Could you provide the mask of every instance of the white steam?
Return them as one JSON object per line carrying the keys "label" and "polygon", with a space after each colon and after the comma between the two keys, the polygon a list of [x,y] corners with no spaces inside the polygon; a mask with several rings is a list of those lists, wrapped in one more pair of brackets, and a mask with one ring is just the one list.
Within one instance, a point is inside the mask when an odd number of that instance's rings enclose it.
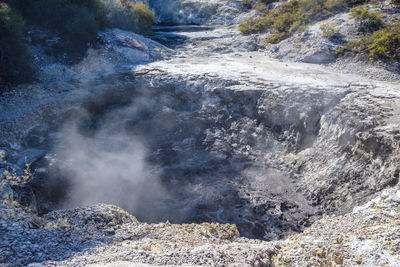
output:
{"label": "white steam", "polygon": [[67,124],[59,134],[59,143],[56,151],[57,157],[57,169],[68,180],[67,198],[62,206],[66,208],[99,203],[108,203],[117,205],[128,210],[137,216],[152,221],[160,219],[163,215],[163,205],[169,197],[160,182],[157,169],[148,165],[145,158],[147,153],[145,148],[137,137],[130,136],[122,131],[110,135],[108,126],[97,131],[89,137],[78,131],[77,123]]}

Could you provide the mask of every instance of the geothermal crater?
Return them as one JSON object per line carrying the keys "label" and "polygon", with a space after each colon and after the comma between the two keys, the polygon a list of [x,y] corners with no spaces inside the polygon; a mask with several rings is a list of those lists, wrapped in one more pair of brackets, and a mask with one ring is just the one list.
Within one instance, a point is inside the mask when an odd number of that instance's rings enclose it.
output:
{"label": "geothermal crater", "polygon": [[[17,90],[0,95],[0,175],[8,168],[23,176],[26,162],[33,175],[17,183],[5,175],[0,176],[0,235],[0,265],[21,267],[36,261],[48,266],[79,266],[108,263],[117,266],[136,266],[141,263],[169,266],[181,265],[232,266],[395,266],[399,260],[399,212],[400,195],[398,190],[400,153],[400,89],[398,84],[368,79],[357,75],[340,73],[326,66],[273,60],[267,53],[277,54],[277,46],[268,53],[263,44],[265,35],[240,35],[235,24],[248,15],[234,7],[243,8],[242,1],[184,1],[180,14],[172,14],[165,23],[194,23],[207,25],[156,26],[153,40],[118,29],[110,29],[100,33],[98,46],[89,50],[81,63],[71,66],[54,63],[43,64],[38,83],[19,86]],[[167,1],[151,1],[158,12],[164,11]],[[45,62],[48,57],[36,51],[38,57]]]}
{"label": "geothermal crater", "polygon": [[[272,96],[260,90],[239,91],[230,89],[207,90],[193,87],[186,88],[171,84],[151,88],[138,80],[135,86],[125,89],[131,100],[125,103],[106,101],[86,103],[80,108],[72,111],[55,135],[51,138],[54,145],[51,152],[33,167],[43,171],[36,174],[34,190],[39,199],[41,213],[56,208],[67,208],[103,202],[116,204],[131,212],[141,221],[152,222],[170,221],[174,223],[207,222],[236,223],[243,236],[255,238],[270,239],[280,238],[290,233],[300,231],[314,220],[319,211],[317,207],[311,205],[294,181],[294,171],[284,167],[276,158],[281,151],[301,149],[319,133],[319,121],[318,108],[311,112],[314,120],[306,130],[299,121],[294,120],[292,125],[277,124],[269,120],[262,103]],[[291,137],[300,136],[294,143],[285,141]],[[284,134],[290,127],[293,132]],[[206,80],[203,86],[210,85]]]}
{"label": "geothermal crater", "polygon": [[[289,68],[282,63],[270,62],[259,54],[235,53],[209,55],[209,59],[195,55],[204,53],[201,44],[192,56],[157,62],[134,68],[133,73],[126,71],[104,77],[90,85],[92,89],[103,88],[101,92],[74,107],[52,122],[33,128],[25,138],[25,145],[28,151],[45,150],[45,155],[31,166],[36,172],[28,187],[18,188],[20,201],[35,207],[40,214],[62,208],[69,208],[101,203],[115,204],[129,211],[141,221],[152,223],[168,220],[173,223],[209,222],[234,223],[244,237],[271,240],[282,238],[294,232],[300,232],[325,213],[344,213],[373,196],[377,189],[396,183],[399,174],[390,162],[382,173],[379,166],[387,163],[379,161],[376,166],[368,164],[382,144],[391,145],[371,130],[386,121],[384,115],[371,122],[365,114],[366,106],[372,114],[379,107],[382,97],[369,95],[367,91],[376,85],[358,83],[357,77],[325,73],[308,67],[294,66]],[[231,31],[224,28],[171,26],[159,28],[155,37],[176,49],[176,53],[195,43],[230,38]],[[378,180],[366,183],[373,172],[381,172]],[[396,157],[389,148],[381,156]],[[186,36],[173,44],[176,35]]]}

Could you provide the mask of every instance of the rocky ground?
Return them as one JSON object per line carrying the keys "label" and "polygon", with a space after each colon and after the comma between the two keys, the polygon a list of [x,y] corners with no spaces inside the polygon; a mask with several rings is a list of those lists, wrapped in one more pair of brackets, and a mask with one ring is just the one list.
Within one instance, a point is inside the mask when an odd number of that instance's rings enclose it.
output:
{"label": "rocky ground", "polygon": [[399,235],[399,208],[400,202],[399,187],[383,190],[381,195],[366,204],[343,216],[325,216],[302,233],[291,237],[283,241],[268,242],[240,237],[237,229],[234,225],[205,223],[176,225],[168,222],[156,224],[140,223],[131,215],[119,208],[108,205],[100,205],[70,210],[52,212],[42,217],[38,217],[18,207],[12,209],[1,207],[0,211],[3,219],[0,228],[2,236],[0,243],[2,266],[18,266],[22,265],[37,266],[197,266],[397,266],[400,260]]}
{"label": "rocky ground", "polygon": [[[302,62],[277,61],[262,46],[262,35],[241,36],[235,26],[217,19],[226,18],[234,10],[244,16],[248,15],[238,1],[183,1],[179,4],[183,11],[178,14],[179,23],[210,23],[206,26],[159,26],[153,38],[166,46],[138,35],[118,30],[111,30],[101,34],[101,46],[89,51],[87,58],[77,65],[68,66],[53,62],[36,47],[38,64],[42,65],[43,71],[38,83],[25,85],[1,96],[0,133],[0,168],[4,174],[1,180],[0,266],[177,266],[399,266],[399,150],[400,86],[388,76],[360,76],[363,72],[343,74],[332,67]],[[282,53],[289,43],[283,43],[274,53]],[[28,162],[32,173],[23,170]],[[159,1],[152,1],[156,9]]]}

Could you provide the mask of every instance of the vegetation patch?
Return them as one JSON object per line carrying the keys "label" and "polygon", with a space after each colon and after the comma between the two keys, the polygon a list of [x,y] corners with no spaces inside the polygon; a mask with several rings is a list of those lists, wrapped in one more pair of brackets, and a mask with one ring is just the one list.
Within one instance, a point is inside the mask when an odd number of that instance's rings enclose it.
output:
{"label": "vegetation patch", "polygon": [[336,39],[340,37],[340,35],[337,29],[334,27],[327,24],[323,24],[320,28],[323,34],[323,37],[330,40]]}
{"label": "vegetation patch", "polygon": [[112,27],[117,27],[126,30],[135,31],[133,32],[144,34],[151,34],[152,30],[152,27],[155,17],[154,13],[144,4],[140,2],[134,2],[126,0],[103,0],[105,4],[107,12],[107,17]]}
{"label": "vegetation patch", "polygon": [[372,12],[366,7],[361,6],[350,9],[350,15],[360,24],[359,27],[360,31],[365,32],[369,32],[374,31],[380,28],[383,24],[383,20],[382,20],[385,16],[384,14],[380,14],[376,12]]}
{"label": "vegetation patch", "polygon": [[[272,3],[272,0],[260,0],[252,7],[259,11],[259,15],[248,19],[239,24],[239,30],[244,34],[249,34],[261,32],[269,32],[270,34],[265,40],[266,43],[278,43],[289,37],[294,33],[304,31],[310,23],[316,22],[327,18],[340,12],[349,11],[352,18],[358,23],[359,31],[366,36],[358,40],[347,43],[337,51],[339,55],[343,55],[347,53],[360,53],[367,54],[370,60],[380,60],[390,62],[400,61],[400,20],[393,20],[392,22],[385,24],[383,19],[387,15],[369,10],[364,4],[377,1],[363,0],[293,0],[283,3],[276,9],[267,9],[268,4]],[[325,24],[320,27],[324,38],[331,40],[338,40],[340,35],[336,28],[330,25]],[[396,0],[392,0],[390,4],[399,5],[400,1]]]}
{"label": "vegetation patch", "polygon": [[242,3],[245,8],[251,8],[252,6],[252,0],[242,0]]}
{"label": "vegetation patch", "polygon": [[381,29],[374,32],[370,35],[355,41],[349,42],[339,49],[338,50],[338,55],[343,55],[350,52],[355,53],[363,53],[368,54],[370,60],[379,60],[391,62],[398,61],[400,60],[400,21],[392,21],[386,25]]}
{"label": "vegetation patch", "polygon": [[12,9],[6,3],[0,2],[0,85],[3,89],[5,85],[17,79],[21,81],[27,80],[33,71],[30,67],[31,59],[24,44],[24,23],[22,18]]}
{"label": "vegetation patch", "polygon": [[96,43],[98,31],[112,27],[116,27],[142,34],[151,34],[152,26],[155,17],[153,12],[143,3],[129,0],[87,0],[83,1],[77,0],[5,0],[0,2],[0,85],[24,81],[32,75],[31,60],[26,48],[26,41],[25,34],[27,30],[26,24],[39,27],[60,35],[61,41],[54,47],[73,56],[79,57],[84,54],[89,44]]}
{"label": "vegetation patch", "polygon": [[244,34],[248,34],[266,31],[270,31],[271,35],[265,42],[278,42],[296,32],[305,30],[311,22],[321,20],[345,10],[347,10],[354,5],[366,3],[368,0],[293,0],[288,2],[281,4],[279,8],[267,10],[265,14],[261,17],[255,18],[254,17],[244,21],[239,25],[239,30]]}
{"label": "vegetation patch", "polygon": [[62,35],[64,39],[68,41],[68,46],[84,46],[89,42],[95,40],[98,31],[105,28],[107,25],[107,21],[106,12],[104,4],[101,0],[88,0],[84,1],[70,0],[27,0],[23,1],[11,0],[7,0],[8,3],[18,11],[25,20],[31,24],[39,26],[46,29],[55,31]]}

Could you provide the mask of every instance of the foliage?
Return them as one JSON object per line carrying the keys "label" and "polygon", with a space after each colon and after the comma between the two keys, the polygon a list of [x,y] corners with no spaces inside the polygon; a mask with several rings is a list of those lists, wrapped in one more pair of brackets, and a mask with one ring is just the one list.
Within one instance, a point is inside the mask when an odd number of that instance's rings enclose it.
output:
{"label": "foliage", "polygon": [[5,181],[7,181],[10,185],[15,186],[23,185],[28,183],[31,178],[32,178],[33,174],[30,170],[30,164],[26,164],[26,167],[22,175],[18,175],[16,170],[11,168],[7,168],[4,172]]}
{"label": "foliage", "polygon": [[353,18],[360,23],[360,29],[367,32],[369,31],[373,31],[379,29],[383,24],[382,18],[386,15],[375,12],[372,12],[367,8],[360,6],[361,7],[357,7],[350,9],[350,13]]}
{"label": "foliage", "polygon": [[283,32],[281,33],[274,34],[268,37],[264,40],[266,42],[264,43],[269,43],[274,44],[278,43],[286,38],[287,34]]}
{"label": "foliage", "polygon": [[258,0],[257,3],[262,3],[266,5],[269,4],[280,1],[278,0]]}
{"label": "foliage", "polygon": [[59,33],[68,41],[68,46],[73,46],[84,47],[88,42],[92,42],[96,38],[98,30],[104,29],[107,25],[105,7],[102,0],[87,0],[83,1],[73,0],[26,0],[24,1],[9,1],[21,14],[25,19],[31,23]]}
{"label": "foliage", "polygon": [[239,27],[239,31],[244,34],[249,34],[263,31],[266,29],[265,18],[258,18],[252,17],[240,23],[238,27]]}
{"label": "foliage", "polygon": [[139,33],[151,33],[152,29],[152,25],[154,21],[155,17],[155,14],[150,10],[149,10],[147,6],[142,3],[133,3],[131,1],[127,8],[128,16],[129,17],[132,24],[132,30]]}
{"label": "foliage", "polygon": [[21,17],[15,12],[5,3],[0,3],[0,85],[3,89],[3,85],[18,79],[24,81],[29,78],[31,72],[30,63],[31,59],[24,45],[24,23]]}
{"label": "foliage", "polygon": [[117,27],[126,30],[128,30],[143,34],[151,34],[152,30],[152,25],[154,21],[155,17],[154,13],[144,4],[139,2],[138,3],[125,0],[103,0],[106,5],[107,13],[110,23],[113,27]]}
{"label": "foliage", "polygon": [[245,8],[251,8],[252,6],[252,0],[242,0],[242,3]]}
{"label": "foliage", "polygon": [[59,34],[62,41],[56,46],[62,53],[66,52],[79,58],[86,50],[89,44],[96,42],[98,31],[110,27],[117,27],[143,34],[150,34],[155,17],[153,12],[143,3],[127,0],[10,0],[0,0],[0,85],[18,81],[23,82],[32,75],[31,60],[26,48],[24,21],[30,25],[34,25]]}
{"label": "foliage", "polygon": [[338,30],[334,27],[327,24],[323,24],[320,28],[322,30],[323,36],[324,38],[332,40],[333,39],[338,37],[339,35],[339,34]]}
{"label": "foliage", "polygon": [[347,52],[358,52],[367,53],[372,61],[373,60],[396,61],[400,60],[400,21],[393,21],[395,22],[388,23],[383,29],[376,31],[371,35],[363,38],[357,41],[349,42],[343,47],[338,50],[338,54],[343,54]]}
{"label": "foliage", "polygon": [[[89,42],[93,42],[96,38],[98,31],[110,27],[118,27],[140,33],[149,33],[155,17],[153,13],[145,4],[138,2],[138,3],[127,0],[28,0],[20,1],[14,0],[6,0],[18,10],[27,21],[42,27],[59,32],[67,40],[71,41],[75,45],[81,44],[85,45]],[[124,19],[126,23],[121,23]],[[116,18],[120,17],[123,19]]]}
{"label": "foliage", "polygon": [[[23,173],[18,173],[15,169],[8,166],[2,174],[4,177],[4,179],[0,179],[0,192],[4,192],[0,197],[0,205],[5,205],[10,207],[21,208],[25,209],[27,211],[31,211],[28,207],[24,207],[14,199],[15,194],[14,196],[13,192],[12,187],[17,187],[26,186],[30,181],[34,175],[31,171],[31,165],[26,163]],[[0,157],[1,159],[1,154]]]}
{"label": "foliage", "polygon": [[251,18],[240,23],[239,30],[244,34],[249,34],[268,30],[277,37],[268,37],[271,38],[265,41],[269,42],[279,41],[289,36],[293,33],[299,31],[304,31],[310,22],[324,19],[357,4],[361,4],[368,1],[366,0],[291,0],[291,1],[281,4],[279,8],[268,10],[262,18]]}
{"label": "foliage", "polygon": [[[400,61],[400,22],[391,22],[384,26],[383,19],[386,15],[371,11],[366,7],[362,6],[354,7],[354,6],[368,3],[370,0],[292,0],[282,4],[276,9],[267,10],[263,17],[252,17],[240,23],[239,30],[244,34],[248,34],[267,31],[271,34],[265,40],[266,43],[278,43],[296,32],[305,30],[310,22],[321,20],[345,10],[349,10],[352,17],[359,23],[361,31],[365,32],[372,33],[365,37],[355,41],[346,43],[342,48],[338,49],[338,54],[344,54],[348,52],[359,52],[368,54],[370,60]],[[321,28],[324,37],[328,39],[333,39],[338,37],[339,33],[334,27],[327,25],[322,25]],[[272,1],[269,0],[259,0],[257,3],[265,6]],[[400,4],[400,0],[392,0],[391,4]]]}

